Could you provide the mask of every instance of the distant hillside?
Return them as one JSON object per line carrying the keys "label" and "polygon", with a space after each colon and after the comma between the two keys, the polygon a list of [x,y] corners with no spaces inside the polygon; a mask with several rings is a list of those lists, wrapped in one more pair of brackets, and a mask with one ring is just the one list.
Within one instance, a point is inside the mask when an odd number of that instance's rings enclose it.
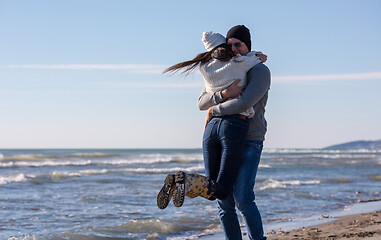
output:
{"label": "distant hillside", "polygon": [[353,150],[362,149],[371,149],[369,150],[377,149],[381,149],[381,140],[376,140],[378,141],[356,141],[340,144],[329,146],[322,149],[329,150],[350,150],[355,149]]}

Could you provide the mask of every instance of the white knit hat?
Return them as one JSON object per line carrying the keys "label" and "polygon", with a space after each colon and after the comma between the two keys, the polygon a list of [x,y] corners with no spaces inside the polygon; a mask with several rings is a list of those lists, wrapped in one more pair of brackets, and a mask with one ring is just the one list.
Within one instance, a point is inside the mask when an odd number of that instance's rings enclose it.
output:
{"label": "white knit hat", "polygon": [[224,43],[226,43],[226,38],[222,35],[218,33],[211,31],[205,31],[207,32],[203,32],[202,41],[207,51],[210,51],[216,47]]}

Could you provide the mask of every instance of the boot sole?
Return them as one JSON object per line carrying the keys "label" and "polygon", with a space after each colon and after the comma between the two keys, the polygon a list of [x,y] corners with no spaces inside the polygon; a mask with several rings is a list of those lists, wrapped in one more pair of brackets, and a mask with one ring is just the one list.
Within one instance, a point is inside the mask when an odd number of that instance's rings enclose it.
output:
{"label": "boot sole", "polygon": [[157,205],[159,208],[160,209],[165,209],[168,205],[172,196],[173,190],[174,190],[172,186],[173,186],[175,182],[175,178],[173,174],[168,174],[164,181],[164,185],[163,186],[159,192],[157,196]]}
{"label": "boot sole", "polygon": [[184,172],[180,171],[176,173],[175,178],[176,185],[173,196],[173,203],[176,207],[180,207],[183,205],[185,198],[185,187],[186,175]]}

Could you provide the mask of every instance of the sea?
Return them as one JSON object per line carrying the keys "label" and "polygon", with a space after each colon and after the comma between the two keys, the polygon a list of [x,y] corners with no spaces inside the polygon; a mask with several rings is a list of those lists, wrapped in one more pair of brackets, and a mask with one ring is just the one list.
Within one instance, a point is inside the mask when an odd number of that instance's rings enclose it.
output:
{"label": "sea", "polygon": [[[202,198],[186,198],[184,205],[178,209],[171,203],[165,210],[159,210],[156,204],[156,197],[167,174],[182,170],[189,173],[204,173],[202,149],[0,149],[0,239],[43,239],[60,240],[153,239],[197,239],[209,235],[221,233],[216,203]],[[362,203],[381,202],[381,150],[347,150],[297,149],[264,149],[259,166],[255,188],[256,202],[261,213],[266,231],[274,227],[295,223],[300,223],[314,216],[329,218],[332,213],[349,209]],[[245,230],[244,223],[240,215],[243,232]]]}

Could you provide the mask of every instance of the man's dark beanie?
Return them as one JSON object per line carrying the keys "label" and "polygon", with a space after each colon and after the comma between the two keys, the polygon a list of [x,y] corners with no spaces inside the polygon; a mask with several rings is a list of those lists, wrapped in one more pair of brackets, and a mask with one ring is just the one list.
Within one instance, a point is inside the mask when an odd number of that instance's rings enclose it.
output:
{"label": "man's dark beanie", "polygon": [[249,51],[251,51],[251,39],[250,30],[243,25],[238,25],[233,27],[227,32],[226,39],[233,38],[235,38],[245,43],[248,48]]}

